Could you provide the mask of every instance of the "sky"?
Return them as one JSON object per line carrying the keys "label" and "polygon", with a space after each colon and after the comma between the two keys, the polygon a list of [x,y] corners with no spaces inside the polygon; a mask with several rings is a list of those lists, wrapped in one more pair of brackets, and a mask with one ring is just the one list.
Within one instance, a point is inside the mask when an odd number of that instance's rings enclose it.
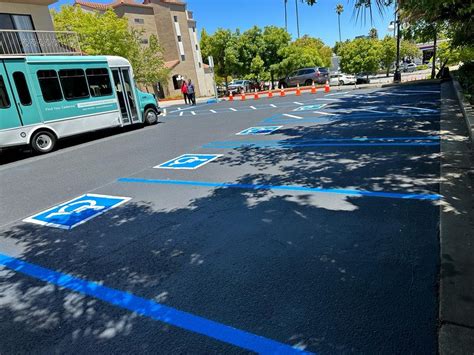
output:
{"label": "sky", "polygon": [[[234,29],[238,28],[243,31],[255,25],[262,27],[268,25],[285,26],[284,13],[284,0],[186,0],[189,10],[193,11],[199,32],[204,27],[208,33],[212,33],[218,28]],[[319,0],[317,4],[312,6],[305,5],[298,0],[300,31],[301,36],[305,34],[322,39],[326,44],[333,46],[338,39],[338,22],[335,10],[336,4],[341,3],[344,7],[344,11],[341,15],[341,24],[342,40],[351,39],[359,35],[366,35],[373,26],[378,30],[379,38],[389,34],[388,25],[393,19],[393,9],[389,7],[383,16],[374,12],[373,24],[368,17],[365,23],[353,15],[353,0]],[[292,35],[293,39],[297,39],[295,0],[288,0],[288,30]],[[72,4],[74,0],[61,0],[51,6],[56,8],[63,4]],[[112,0],[90,0],[95,2],[108,3]]]}

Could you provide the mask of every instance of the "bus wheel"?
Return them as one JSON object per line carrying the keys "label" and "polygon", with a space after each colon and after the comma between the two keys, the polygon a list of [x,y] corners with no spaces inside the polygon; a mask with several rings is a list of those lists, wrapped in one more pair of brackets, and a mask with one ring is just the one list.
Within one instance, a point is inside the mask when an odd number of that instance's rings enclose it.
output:
{"label": "bus wheel", "polygon": [[154,109],[150,108],[146,110],[145,111],[145,115],[144,113],[145,120],[144,120],[146,125],[150,125],[155,124],[158,122],[158,115],[156,111]]}
{"label": "bus wheel", "polygon": [[31,141],[31,145],[33,149],[37,152],[41,154],[43,154],[51,152],[54,148],[56,144],[56,138],[54,134],[48,131],[37,131],[33,136]]}

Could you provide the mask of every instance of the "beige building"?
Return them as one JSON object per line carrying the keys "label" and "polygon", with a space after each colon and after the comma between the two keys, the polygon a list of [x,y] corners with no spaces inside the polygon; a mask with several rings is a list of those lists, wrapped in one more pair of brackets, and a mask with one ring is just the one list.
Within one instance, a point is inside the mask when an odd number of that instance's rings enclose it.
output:
{"label": "beige building", "polygon": [[177,96],[181,94],[180,88],[183,79],[191,79],[195,85],[197,96],[209,96],[213,94],[213,87],[212,74],[205,72],[197,36],[196,22],[193,18],[192,12],[187,10],[186,3],[176,0],[144,0],[142,4],[131,0],[117,0],[110,4],[97,3],[81,0],[75,0],[75,4],[87,11],[104,11],[111,9],[116,12],[118,16],[127,18],[130,26],[143,31],[143,44],[147,43],[150,36],[155,34],[164,50],[164,57],[167,67],[171,69],[170,79],[166,85],[158,84],[160,96]]}
{"label": "beige building", "polygon": [[52,0],[10,0],[6,1],[0,0],[0,30],[37,30],[52,31],[54,30],[48,7],[48,6],[56,1]]}

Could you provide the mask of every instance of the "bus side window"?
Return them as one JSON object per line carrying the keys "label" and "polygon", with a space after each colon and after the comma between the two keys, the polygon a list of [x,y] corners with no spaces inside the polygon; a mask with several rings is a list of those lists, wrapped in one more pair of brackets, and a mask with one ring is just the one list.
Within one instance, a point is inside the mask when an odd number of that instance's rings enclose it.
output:
{"label": "bus side window", "polygon": [[100,68],[96,69],[86,69],[86,75],[88,83],[91,96],[95,97],[106,96],[112,95],[112,88],[111,84],[108,70],[105,68]]}
{"label": "bus side window", "polygon": [[37,75],[43,98],[45,102],[53,102],[62,101],[63,99],[62,93],[57,74],[55,70],[38,70]]}
{"label": "bus side window", "polygon": [[65,99],[70,100],[88,98],[89,96],[89,92],[87,83],[83,69],[64,69],[59,71],[59,75],[62,89],[63,89]]}
{"label": "bus side window", "polygon": [[0,109],[7,108],[11,107],[10,106],[10,101],[7,93],[5,84],[2,76],[0,74]]}
{"label": "bus side window", "polygon": [[32,102],[26,79],[23,73],[21,72],[14,72],[13,74],[13,78],[17,91],[20,102],[22,105],[27,106],[32,104]]}

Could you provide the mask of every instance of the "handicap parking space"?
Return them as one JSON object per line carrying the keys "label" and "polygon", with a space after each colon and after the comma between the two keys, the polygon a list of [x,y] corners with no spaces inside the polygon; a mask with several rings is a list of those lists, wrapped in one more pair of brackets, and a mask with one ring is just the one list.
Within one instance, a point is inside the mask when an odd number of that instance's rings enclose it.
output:
{"label": "handicap parking space", "polygon": [[[12,328],[21,333],[27,325],[37,330],[50,313],[64,320],[64,327],[47,335],[33,330],[26,338],[30,345],[43,335],[42,342],[64,353],[77,348],[77,339],[84,339],[84,349],[131,352],[139,341],[144,352],[227,353],[267,352],[374,353],[383,345],[384,352],[435,352],[437,299],[434,291],[437,280],[437,236],[439,157],[439,108],[425,104],[426,111],[409,108],[415,100],[400,89],[393,96],[365,90],[359,99],[331,94],[324,103],[302,103],[307,97],[281,99],[289,105],[265,110],[251,109],[240,115],[239,110],[226,113],[208,113],[186,120],[165,119],[165,126],[179,130],[187,127],[193,136],[208,131],[206,143],[181,137],[183,146],[151,159],[131,173],[118,174],[113,180],[53,206],[47,205],[29,218],[9,225],[2,237],[22,246],[21,258],[31,266],[0,257],[0,264],[10,266],[4,281],[11,301],[26,289],[37,290],[27,301],[39,308],[38,315]],[[380,101],[374,111],[397,105],[390,120],[376,112],[352,110],[365,95]],[[15,342],[13,331],[7,331],[9,346]],[[265,121],[273,117],[286,118],[286,122]],[[435,86],[420,91],[437,91]],[[315,105],[306,110],[294,108]],[[302,114],[302,118],[286,116]]]}

